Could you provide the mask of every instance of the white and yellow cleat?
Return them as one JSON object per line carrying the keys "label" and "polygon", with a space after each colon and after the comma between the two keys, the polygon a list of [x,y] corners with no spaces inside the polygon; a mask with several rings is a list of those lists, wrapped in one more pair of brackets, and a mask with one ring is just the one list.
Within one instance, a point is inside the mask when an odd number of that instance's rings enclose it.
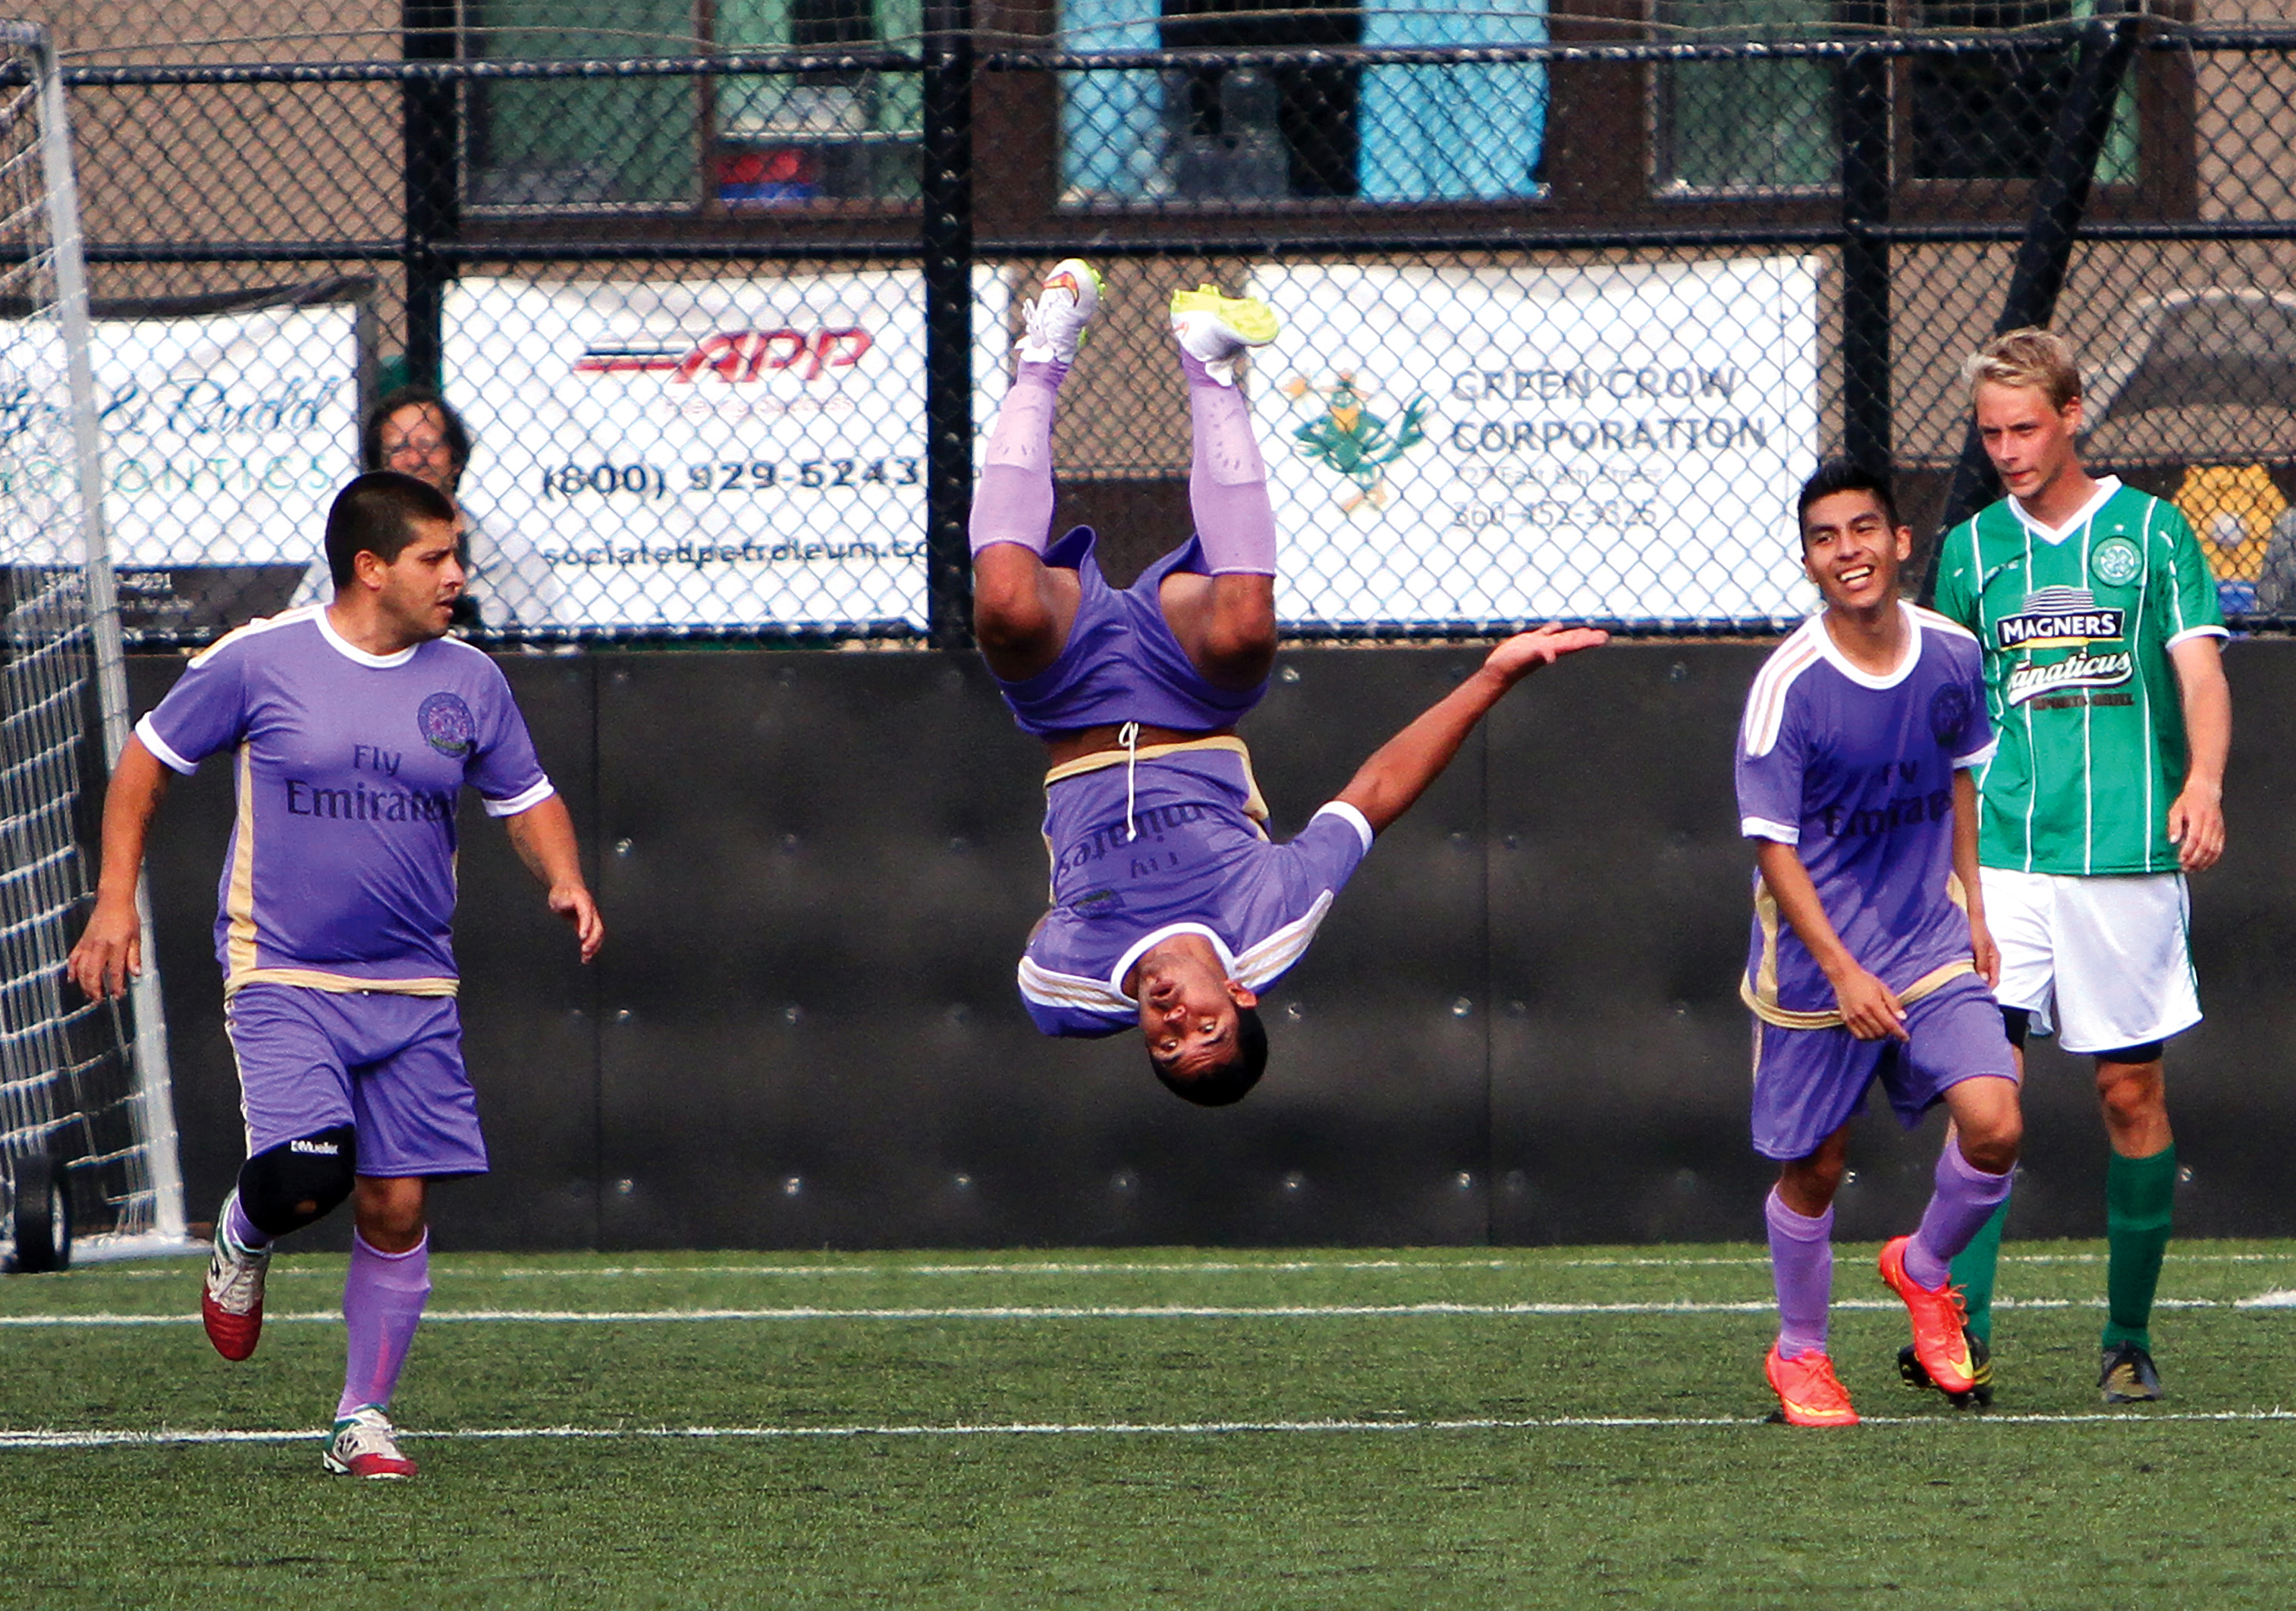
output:
{"label": "white and yellow cleat", "polygon": [[1233,387],[1236,379],[1235,361],[1250,348],[1270,344],[1281,331],[1280,321],[1271,307],[1256,298],[1226,298],[1213,285],[1204,284],[1194,290],[1176,290],[1170,303],[1170,322],[1173,334],[1183,350],[1201,362],[1216,382]]}
{"label": "white and yellow cleat", "polygon": [[1024,336],[1017,352],[1023,362],[1073,364],[1103,297],[1103,283],[1096,269],[1080,258],[1070,258],[1059,262],[1042,281],[1037,297],[1024,307]]}

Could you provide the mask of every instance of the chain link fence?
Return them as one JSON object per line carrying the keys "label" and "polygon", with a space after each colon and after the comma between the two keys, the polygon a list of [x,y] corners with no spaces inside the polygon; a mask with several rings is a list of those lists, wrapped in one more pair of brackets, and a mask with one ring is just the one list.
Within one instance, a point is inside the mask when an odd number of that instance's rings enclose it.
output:
{"label": "chain link fence", "polygon": [[407,0],[398,4],[86,4],[62,12],[101,331],[111,519],[133,639],[191,642],[327,589],[315,548],[327,497],[365,462],[452,462],[447,421],[423,403],[373,416],[407,384],[432,388],[468,430],[457,494],[471,527],[474,635],[541,644],[641,636],[965,642],[970,478],[1036,275],[1072,253],[1103,267],[1108,300],[1065,395],[1055,443],[1064,511],[1104,526],[1111,571],[1129,570],[1186,531],[1187,410],[1162,321],[1170,291],[1205,281],[1267,297],[1286,323],[1249,380],[1285,543],[1279,612],[1299,637],[1455,636],[1557,616],[1663,634],[1771,631],[1808,609],[1789,514],[1798,479],[1826,454],[1891,462],[1919,535],[1994,495],[1955,380],[1960,358],[1998,327],[2050,323],[2079,344],[2088,369],[2088,463],[2176,502],[2200,532],[2230,611],[2259,627],[2296,622],[2296,29],[2250,13],[2112,10],[2107,1],[1379,0],[1264,7],[1222,0],[1079,0],[990,7],[982,0]]}

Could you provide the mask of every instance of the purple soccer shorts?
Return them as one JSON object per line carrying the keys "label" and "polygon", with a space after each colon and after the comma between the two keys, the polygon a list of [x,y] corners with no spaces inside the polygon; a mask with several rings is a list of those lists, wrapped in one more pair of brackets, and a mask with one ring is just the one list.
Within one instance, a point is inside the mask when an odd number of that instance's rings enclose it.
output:
{"label": "purple soccer shorts", "polygon": [[347,1122],[357,1129],[359,1174],[386,1177],[483,1173],[488,1165],[474,1093],[463,1064],[456,1000],[376,992],[342,994],[264,983],[244,985],[226,1002],[226,1027],[239,1070],[249,1155]]}
{"label": "purple soccer shorts", "polygon": [[1794,1030],[1757,1021],[1751,1124],[1755,1151],[1779,1162],[1808,1157],[1836,1130],[1863,1109],[1868,1086],[1878,1077],[1902,1125],[1912,1129],[1952,1084],[1974,1077],[2017,1078],[2015,1066],[1995,997],[1980,977],[1964,974],[1905,1009],[1909,1040],[1858,1040],[1845,1027]]}

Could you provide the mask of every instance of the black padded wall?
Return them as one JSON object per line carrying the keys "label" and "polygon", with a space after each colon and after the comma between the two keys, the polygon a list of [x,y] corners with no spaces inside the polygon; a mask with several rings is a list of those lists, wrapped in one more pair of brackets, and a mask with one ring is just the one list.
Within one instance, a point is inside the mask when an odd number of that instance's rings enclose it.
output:
{"label": "black padded wall", "polygon": [[[1737,999],[1751,858],[1736,834],[1728,761],[1740,705],[1764,646],[1619,644],[1532,678],[1365,863],[1305,961],[1269,994],[1270,1075],[1240,1108],[1199,1111],[1155,1085],[1136,1040],[1043,1041],[1013,995],[1012,964],[1044,897],[1039,749],[1013,729],[976,661],[898,652],[654,651],[503,658],[545,760],[573,809],[611,931],[604,956],[586,970],[495,823],[466,809],[462,866],[465,1043],[483,1098],[496,1171],[439,1193],[441,1244],[467,1247],[1637,1241],[1754,1237],[1770,1171],[1745,1146],[1748,1023]],[[2193,1232],[2284,1234],[2295,1222],[2276,1161],[2296,1139],[2296,1103],[2279,1068],[2290,1009],[2283,976],[2296,939],[2296,854],[2281,837],[2296,771],[2267,741],[2273,713],[2296,696],[2296,644],[2239,643],[2229,653],[2239,713],[2226,866],[2195,882],[2195,943],[2210,1021],[2171,1050],[2172,1106],[2190,1169],[2180,1222]],[[230,801],[225,767],[176,783],[156,835],[152,871],[193,1217],[210,1214],[240,1157],[236,1101],[208,932]],[[1267,700],[1246,725],[1279,835],[1295,830],[1368,752],[1475,663],[1469,650],[1287,651]],[[2084,1067],[2043,1050],[2034,1057],[2028,1162],[2012,1234],[2096,1234],[2103,1149]],[[1862,1122],[1841,1211],[1845,1235],[1880,1235],[1918,1213],[1940,1125],[1907,1139],[1879,1111]],[[158,699],[180,662],[148,658],[132,667],[138,710]]]}

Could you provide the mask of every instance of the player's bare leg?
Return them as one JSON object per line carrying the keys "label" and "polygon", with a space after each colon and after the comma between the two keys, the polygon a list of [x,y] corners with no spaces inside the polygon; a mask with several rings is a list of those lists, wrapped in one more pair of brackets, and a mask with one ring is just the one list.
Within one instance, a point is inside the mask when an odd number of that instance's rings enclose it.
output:
{"label": "player's bare leg", "polygon": [[1988,1076],[1964,1080],[1947,1089],[1944,1099],[1953,1119],[1933,1173],[1933,1191],[1916,1231],[1884,1244],[1880,1263],[1882,1278],[1906,1304],[1914,1331],[1910,1362],[1902,1352],[1898,1366],[1910,1385],[1938,1386],[1959,1407],[1991,1402],[1991,1371],[1988,1350],[1969,1332],[1966,1310],[1951,1278],[1951,1263],[2005,1203],[2021,1141],[2021,1111],[2016,1081]]}
{"label": "player's bare leg", "polygon": [[1248,401],[1238,383],[1237,361],[1251,348],[1272,342],[1279,329],[1273,312],[1256,299],[1226,298],[1210,286],[1175,294],[1171,322],[1186,382],[1193,432],[1189,499],[1210,576],[1173,575],[1164,581],[1160,600],[1168,623],[1198,671],[1218,686],[1244,690],[1264,680],[1272,666],[1276,641],[1274,585],[1276,568],[1276,534],[1265,462],[1254,436]]}
{"label": "player's bare leg", "polygon": [[975,635],[992,673],[1007,681],[1022,681],[1050,668],[1065,646],[1081,595],[1075,572],[1047,568],[1042,561],[1054,511],[1050,437],[1059,391],[1101,297],[1101,281],[1088,265],[1072,258],[1055,266],[1026,310],[1026,332],[1017,350],[1016,372],[994,423],[971,515]]}

